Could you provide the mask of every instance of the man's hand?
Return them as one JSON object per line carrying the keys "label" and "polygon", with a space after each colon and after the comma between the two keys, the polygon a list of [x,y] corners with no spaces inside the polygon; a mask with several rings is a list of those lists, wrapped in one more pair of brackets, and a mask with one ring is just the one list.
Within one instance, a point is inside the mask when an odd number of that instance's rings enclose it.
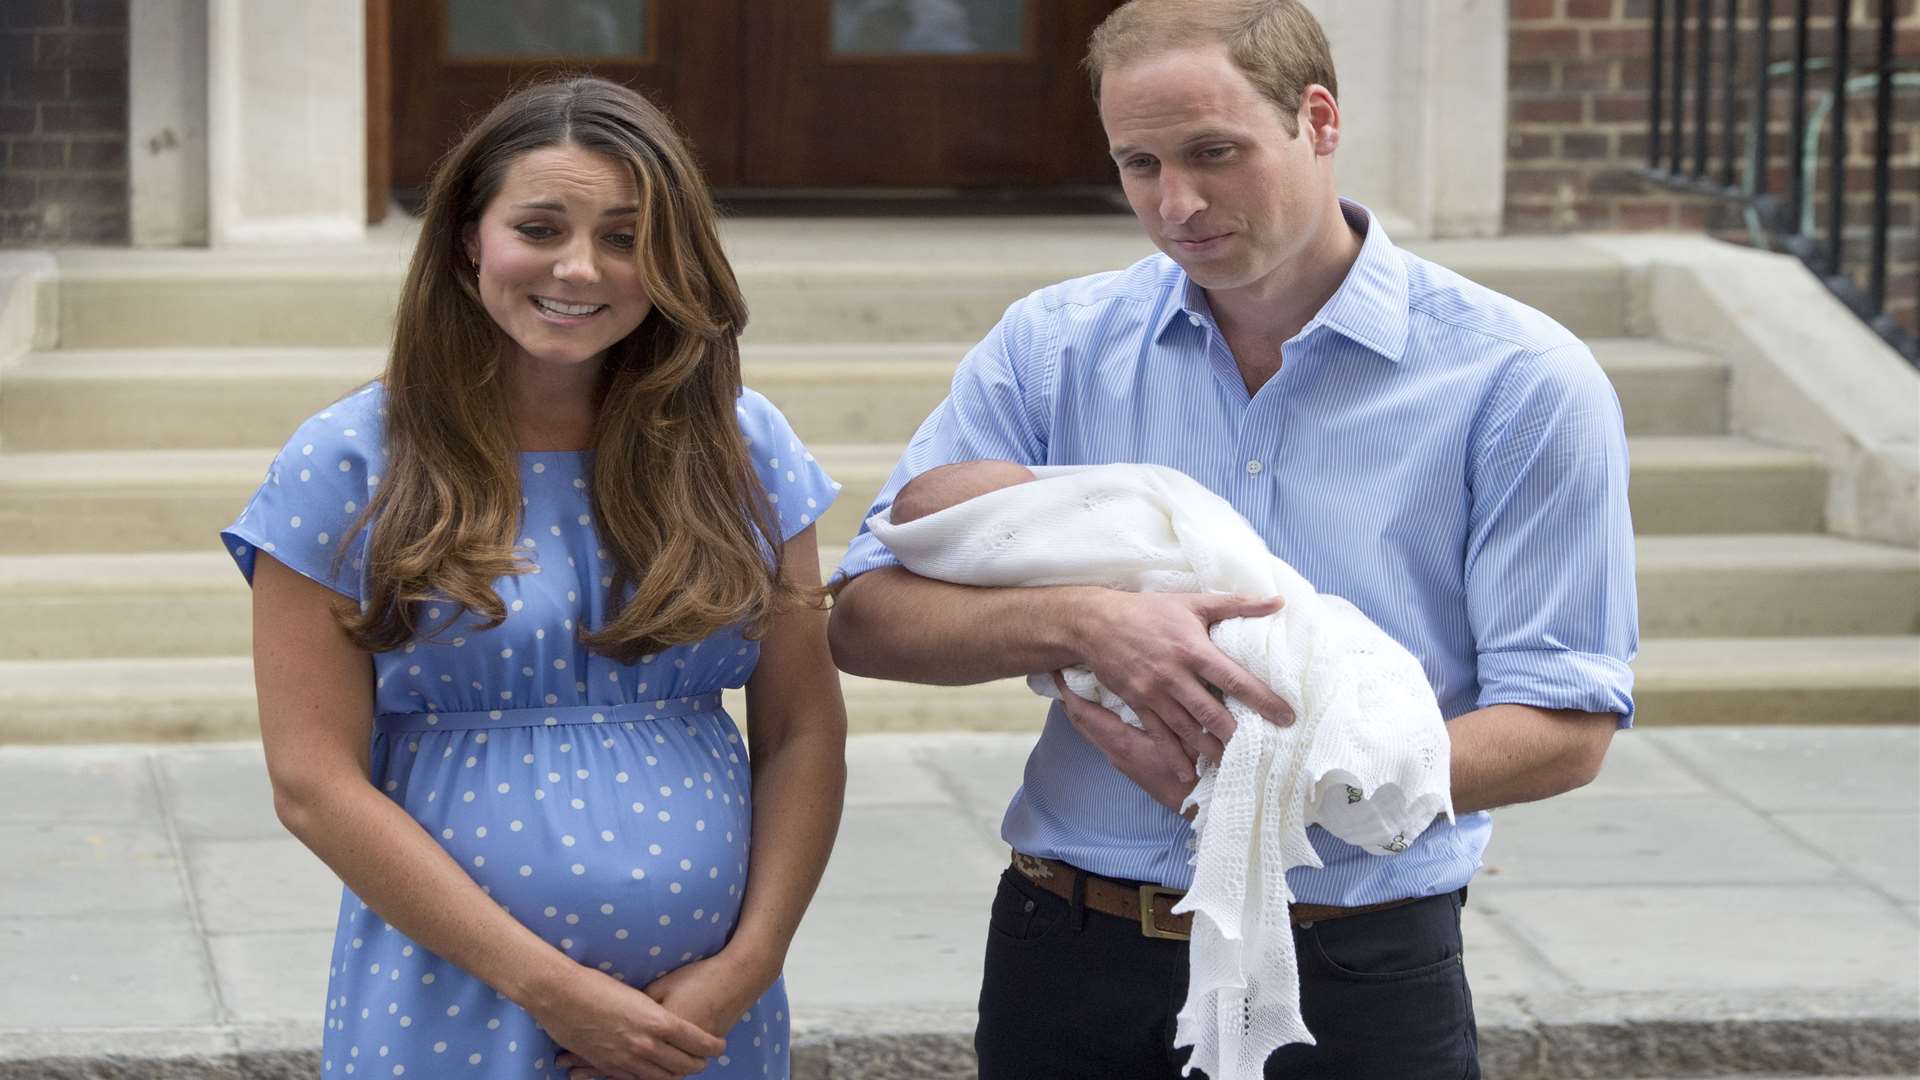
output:
{"label": "man's hand", "polygon": [[1162,724],[1157,732],[1132,727],[1117,714],[1070,691],[1059,671],[1052,674],[1059,691],[1064,711],[1082,737],[1105,755],[1114,768],[1129,778],[1162,805],[1178,813],[1198,779],[1183,747]]}
{"label": "man's hand", "polygon": [[[1264,617],[1280,611],[1282,599],[1210,594],[1144,593],[1104,590],[1097,592],[1079,633],[1083,661],[1105,687],[1126,702],[1140,719],[1152,745],[1126,739],[1126,760],[1152,752],[1163,760],[1162,770],[1191,788],[1193,759],[1204,756],[1217,762],[1236,723],[1214,689],[1247,705],[1274,724],[1292,723],[1291,709],[1273,691],[1220,651],[1207,636],[1212,624],[1230,619]],[[1133,730],[1108,710],[1100,709],[1129,731]],[[1151,792],[1165,781],[1141,785]]]}

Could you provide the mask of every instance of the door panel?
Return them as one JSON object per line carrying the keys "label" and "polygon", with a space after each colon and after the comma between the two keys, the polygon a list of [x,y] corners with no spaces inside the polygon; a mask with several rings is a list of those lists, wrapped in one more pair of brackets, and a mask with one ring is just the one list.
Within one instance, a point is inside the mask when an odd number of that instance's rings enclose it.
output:
{"label": "door panel", "polygon": [[1118,0],[404,0],[391,5],[393,186],[403,191],[423,187],[432,167],[475,118],[514,88],[540,75],[586,71],[635,87],[668,111],[690,139],[712,185],[722,188],[931,188],[1105,184],[1114,176],[1080,62],[1088,35]]}
{"label": "door panel", "polygon": [[1112,175],[1086,80],[1078,68],[1090,30],[1115,7],[1113,0],[786,0],[753,6],[746,28],[749,43],[740,177],[746,186],[761,187],[1060,185],[1110,182]]}
{"label": "door panel", "polygon": [[473,120],[513,89],[541,75],[586,71],[636,88],[669,112],[692,142],[703,169],[715,185],[736,183],[741,112],[738,71],[731,60],[739,54],[743,0],[407,0],[393,5],[394,184],[402,189],[422,187],[433,166]]}

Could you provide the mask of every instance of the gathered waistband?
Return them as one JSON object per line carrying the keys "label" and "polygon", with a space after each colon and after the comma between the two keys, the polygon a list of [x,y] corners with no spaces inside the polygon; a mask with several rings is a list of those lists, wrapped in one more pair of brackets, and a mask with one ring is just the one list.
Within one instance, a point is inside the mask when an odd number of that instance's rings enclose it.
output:
{"label": "gathered waistband", "polygon": [[382,713],[375,718],[375,732],[383,734],[444,730],[461,730],[643,722],[717,711],[721,708],[721,692],[712,692],[691,696],[621,704],[507,709],[454,712]]}

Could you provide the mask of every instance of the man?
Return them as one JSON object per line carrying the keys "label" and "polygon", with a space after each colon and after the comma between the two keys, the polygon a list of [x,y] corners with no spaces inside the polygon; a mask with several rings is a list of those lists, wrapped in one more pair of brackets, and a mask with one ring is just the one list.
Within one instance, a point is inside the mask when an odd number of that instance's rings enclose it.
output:
{"label": "man", "polygon": [[[1333,163],[1342,123],[1324,34],[1298,0],[1133,0],[1096,30],[1088,57],[1103,125],[1131,207],[1161,253],[1122,271],[1054,285],[1017,302],[957,369],[949,398],[924,423],[873,509],[883,511],[906,480],[946,462],[998,457],[1026,464],[1149,462],[1182,469],[1234,504],[1277,553],[1323,590],[1348,598],[1420,658],[1448,720],[1457,826],[1439,820],[1398,856],[1374,857],[1313,829],[1323,867],[1290,873],[1304,1017],[1318,1044],[1285,1046],[1268,1061],[1267,1076],[1455,1080],[1478,1075],[1471,999],[1460,958],[1459,909],[1491,830],[1486,808],[1550,797],[1588,782],[1632,710],[1630,661],[1637,639],[1625,441],[1616,397],[1586,348],[1549,318],[1395,247],[1364,208],[1336,197]],[[983,1078],[1173,1078],[1187,1055],[1170,1046],[1187,976],[1183,924],[1165,910],[1191,880],[1189,826],[1178,814],[1196,752],[1214,753],[1233,726],[1214,688],[1284,724],[1286,706],[1209,644],[1211,622],[1275,610],[1265,598],[1136,594],[1096,589],[970,589],[913,577],[866,531],[849,548],[830,629],[837,663],[853,674],[954,685],[1084,664],[1140,714],[1145,732],[1078,698],[1052,707],[1002,827],[1015,855],[993,906],[976,1044]]]}

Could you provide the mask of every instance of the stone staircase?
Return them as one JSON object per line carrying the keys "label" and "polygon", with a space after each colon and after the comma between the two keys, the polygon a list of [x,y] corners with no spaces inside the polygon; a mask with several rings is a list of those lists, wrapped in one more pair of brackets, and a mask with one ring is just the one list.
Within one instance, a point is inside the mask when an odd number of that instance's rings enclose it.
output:
{"label": "stone staircase", "polygon": [[[227,739],[254,735],[247,590],[214,536],[247,500],[276,448],[301,418],[378,372],[405,251],[405,234],[362,247],[320,252],[65,252],[55,300],[42,306],[60,347],[28,355],[0,377],[0,743]],[[1643,639],[1637,670],[1643,724],[1920,722],[1920,552],[1825,535],[1826,470],[1812,454],[1760,445],[1728,433],[1728,368],[1718,357],[1628,335],[1626,271],[1550,240],[1418,244],[1422,253],[1549,312],[1590,341],[1622,397],[1631,445]],[[943,395],[954,363],[1012,300],[1042,283],[1127,263],[1145,250],[1130,220],[1037,218],[999,221],[751,221],[730,225],[728,240],[755,316],[743,345],[747,382],[781,406],[846,492],[819,524],[828,570],[915,427]],[[1037,705],[1018,680],[968,688],[928,688],[845,679],[854,730],[1032,729]]]}

